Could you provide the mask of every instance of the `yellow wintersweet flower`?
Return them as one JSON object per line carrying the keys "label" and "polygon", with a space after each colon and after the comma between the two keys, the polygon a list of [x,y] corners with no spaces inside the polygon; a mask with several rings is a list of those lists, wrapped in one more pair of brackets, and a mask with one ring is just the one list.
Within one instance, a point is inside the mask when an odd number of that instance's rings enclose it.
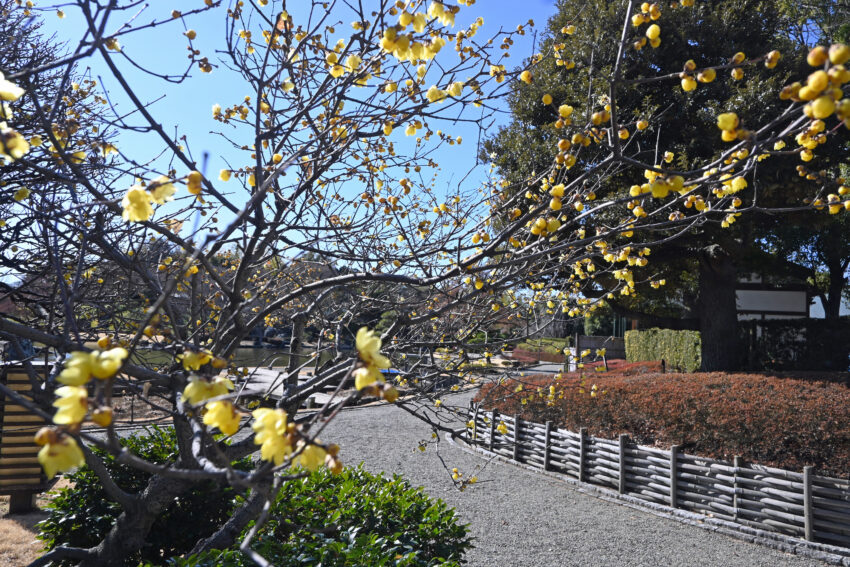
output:
{"label": "yellow wintersweet flower", "polygon": [[362,326],[359,330],[356,336],[355,345],[361,360],[368,365],[380,368],[390,368],[390,362],[385,356],[380,353],[381,345],[381,339],[374,332]]}
{"label": "yellow wintersweet flower", "polygon": [[74,425],[82,422],[86,415],[88,406],[87,391],[85,387],[81,386],[64,386],[56,389],[56,395],[60,397],[54,401],[53,406],[57,408],[57,412],[54,416],[54,423],[62,425]]}
{"label": "yellow wintersweet flower", "polygon": [[224,395],[234,388],[232,381],[226,378],[216,377],[212,382],[195,375],[190,378],[188,385],[184,388],[182,399],[193,405],[197,405],[206,400]]}
{"label": "yellow wintersweet flower", "polygon": [[124,197],[122,203],[123,210],[122,217],[125,221],[132,222],[148,221],[153,214],[153,209],[151,205],[151,196],[144,188],[139,185],[133,185]]}
{"label": "yellow wintersweet flower", "polygon": [[446,92],[451,96],[457,98],[461,96],[464,85],[463,82],[458,81],[452,83],[449,87]]}
{"label": "yellow wintersweet flower", "polygon": [[347,57],[345,63],[345,68],[349,73],[353,73],[361,66],[362,62],[362,58],[358,55],[352,54]]}
{"label": "yellow wintersweet flower", "polygon": [[436,85],[432,85],[428,90],[426,94],[427,99],[432,103],[440,102],[446,98],[446,92],[440,89]]}
{"label": "yellow wintersweet flower", "polygon": [[206,404],[206,412],[203,418],[203,423],[212,427],[218,427],[219,430],[226,435],[232,435],[236,433],[239,427],[240,419],[240,415],[233,404],[228,400],[213,402]]}
{"label": "yellow wintersweet flower", "polygon": [[359,368],[354,371],[353,375],[355,379],[355,388],[359,390],[369,386],[377,382],[380,383],[384,383],[384,376],[373,366],[368,366],[366,367]]}
{"label": "yellow wintersweet flower", "polygon": [[164,176],[160,176],[154,180],[151,185],[151,197],[154,203],[159,204],[164,204],[165,202],[173,200],[173,196],[176,192],[176,188],[168,177]]}
{"label": "yellow wintersweet flower", "polygon": [[213,357],[210,353],[203,351],[198,351],[186,350],[181,354],[176,355],[178,359],[182,362],[184,369],[189,370],[198,370],[204,365],[211,361]]}
{"label": "yellow wintersweet flower", "polygon": [[87,383],[91,378],[91,361],[92,363],[91,353],[83,351],[73,351],[70,358],[64,365],[64,368],[57,378],[57,381],[68,386],[81,386]]}
{"label": "yellow wintersweet flower", "polygon": [[202,184],[203,178],[202,174],[198,171],[192,171],[187,175],[186,180],[187,189],[189,193],[196,196],[200,194],[202,190]]}
{"label": "yellow wintersweet flower", "polygon": [[717,124],[719,129],[726,131],[732,131],[736,129],[739,124],[739,118],[735,113],[731,112],[729,113],[723,113],[718,116]]}
{"label": "yellow wintersweet flower", "polygon": [[25,91],[24,89],[5,79],[5,77],[1,71],[0,73],[0,100],[7,101],[16,101],[23,95]]}
{"label": "yellow wintersweet flower", "polygon": [[31,192],[27,187],[21,187],[14,193],[13,198],[16,201],[20,202],[26,199],[30,196]]}
{"label": "yellow wintersweet flower", "polygon": [[292,454],[292,447],[286,435],[287,431],[287,413],[281,409],[259,408],[252,413],[254,420],[252,428],[255,432],[255,444],[261,445],[261,459],[280,465],[288,455]]}
{"label": "yellow wintersweet flower", "polygon": [[43,446],[38,455],[38,460],[43,468],[48,479],[52,478],[59,472],[66,472],[85,463],[84,456],[81,450],[73,438],[48,428],[44,428],[35,435],[35,442]]}
{"label": "yellow wintersweet flower", "polygon": [[0,156],[6,156],[12,161],[19,159],[29,152],[30,146],[26,139],[18,132],[8,127],[5,122],[0,122]]}
{"label": "yellow wintersweet flower", "polygon": [[[297,458],[297,462],[301,467],[306,469],[311,472],[317,470],[325,461],[327,453],[323,448],[312,444],[303,448],[303,449]],[[303,441],[299,442],[299,447],[303,447]]]}
{"label": "yellow wintersweet flower", "polygon": [[90,370],[92,375],[96,378],[101,380],[111,378],[119,369],[128,355],[127,349],[118,347],[102,352],[97,351],[90,354]]}

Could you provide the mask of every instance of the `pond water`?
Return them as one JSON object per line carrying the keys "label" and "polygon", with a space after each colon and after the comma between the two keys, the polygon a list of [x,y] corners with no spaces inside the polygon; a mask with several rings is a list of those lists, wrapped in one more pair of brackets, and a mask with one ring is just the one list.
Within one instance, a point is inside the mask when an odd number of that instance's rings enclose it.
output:
{"label": "pond water", "polygon": [[[261,366],[285,367],[289,361],[288,348],[240,348],[236,350],[233,361],[236,366],[256,367]],[[172,359],[170,355],[161,351],[139,349],[134,355],[135,363],[146,366],[157,366],[166,364]],[[333,353],[325,351],[320,355],[320,362],[323,363],[333,358]],[[299,355],[299,362],[303,364],[311,354],[309,350],[305,348],[305,355]],[[312,366],[312,363],[307,366]]]}

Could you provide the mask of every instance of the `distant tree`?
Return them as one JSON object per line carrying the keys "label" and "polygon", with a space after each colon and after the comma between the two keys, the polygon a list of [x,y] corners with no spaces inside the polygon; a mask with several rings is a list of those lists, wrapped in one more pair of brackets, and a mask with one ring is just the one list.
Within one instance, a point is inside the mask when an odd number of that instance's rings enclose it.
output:
{"label": "distant tree", "polygon": [[[779,3],[757,0],[700,2],[691,10],[673,10],[665,28],[672,30],[655,50],[644,42],[640,49],[626,49],[622,56],[630,64],[621,71],[624,83],[613,91],[606,80],[620,56],[616,41],[622,34],[623,2],[596,0],[587,2],[559,2],[557,14],[549,21],[543,44],[563,55],[540,63],[543,77],[532,84],[517,83],[508,98],[513,121],[485,142],[483,152],[506,178],[514,182],[530,177],[539,177],[552,160],[576,159],[565,178],[593,187],[596,197],[629,196],[632,187],[646,182],[636,163],[611,163],[601,172],[589,173],[590,166],[605,159],[607,147],[564,134],[557,121],[559,103],[566,102],[573,106],[572,120],[591,120],[602,115],[605,104],[615,93],[623,148],[632,159],[651,161],[660,169],[682,171],[697,164],[709,166],[729,147],[718,138],[703,135],[714,124],[717,111],[734,105],[754,124],[781,111],[782,101],[764,96],[804,69],[807,46],[794,40],[794,29],[787,11]],[[652,325],[697,327],[703,336],[703,363],[706,370],[732,369],[739,364],[735,284],[757,254],[766,269],[787,273],[787,260],[778,257],[771,268],[761,240],[774,226],[770,218],[751,215],[738,222],[738,211],[763,207],[790,207],[799,202],[802,194],[817,189],[817,184],[800,177],[792,160],[770,159],[753,168],[753,180],[730,200],[729,214],[694,224],[683,236],[678,226],[643,234],[631,242],[662,243],[651,247],[653,276],[645,278],[638,294],[606,298],[614,310]],[[669,83],[644,83],[659,70],[727,64],[734,53],[762,53],[768,45],[783,55],[774,68],[754,67],[741,71],[741,80],[726,79],[727,70],[702,74],[684,69],[682,86],[671,88]],[[819,156],[820,163],[836,163],[846,156],[848,135],[839,131],[835,145]],[[549,197],[520,187],[526,206],[533,206]],[[703,208],[707,202],[695,193],[685,207]],[[612,283],[614,274],[600,275],[602,292]],[[795,223],[794,217],[783,216],[781,223]],[[547,94],[555,103],[541,102]],[[588,230],[601,229],[588,223]],[[671,220],[681,213],[671,212]]]}

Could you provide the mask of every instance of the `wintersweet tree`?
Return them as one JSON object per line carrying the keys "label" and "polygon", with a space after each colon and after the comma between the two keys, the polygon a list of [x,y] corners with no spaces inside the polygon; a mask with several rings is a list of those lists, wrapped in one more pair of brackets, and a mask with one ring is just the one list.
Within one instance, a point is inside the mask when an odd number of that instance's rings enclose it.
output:
{"label": "wintersweet tree", "polygon": [[[210,480],[242,490],[245,499],[215,531],[197,541],[192,552],[230,547],[252,521],[240,548],[260,565],[269,563],[253,549],[267,504],[282,486],[321,466],[340,470],[339,449],[321,433],[341,408],[369,395],[397,404],[439,430],[453,429],[446,388],[479,381],[473,349],[489,359],[499,348],[536,330],[557,313],[579,318],[596,307],[601,293],[630,295],[641,280],[660,287],[650,262],[652,246],[707,223],[729,224],[745,213],[764,208],[758,198],[758,164],[765,159],[802,158],[801,173],[821,181],[799,208],[838,214],[846,207],[847,186],[808,167],[822,146],[841,142],[850,123],[850,104],[839,88],[850,79],[847,46],[816,47],[809,56],[809,75],[769,95],[782,101],[771,115],[753,117],[726,100],[702,135],[724,141],[714,157],[692,163],[662,159],[667,147],[646,155],[642,132],[660,116],[618,113],[619,94],[636,89],[693,87],[766,64],[770,69],[782,55],[767,44],[761,53],[729,53],[727,62],[702,66],[685,60],[684,70],[647,67],[639,78],[628,71],[665,38],[665,20],[694,8],[694,0],[665,5],[625,1],[610,5],[622,34],[600,46],[617,55],[603,68],[578,63],[555,41],[517,70],[508,63],[509,48],[531,23],[489,37],[475,2],[237,2],[227,7],[211,0],[184,12],[128,3],[79,0],[44,9],[83,22],[67,54],[3,70],[0,95],[11,111],[2,126],[3,176],[43,175],[43,186],[4,185],[4,231],[15,230],[26,244],[3,253],[7,276],[20,279],[9,295],[14,301],[33,288],[54,290],[40,315],[0,318],[0,335],[46,344],[58,356],[41,387],[56,397],[51,412],[2,387],[3,393],[55,423],[35,436],[49,476],[85,463],[99,476],[108,495],[124,510],[109,533],[92,548],[55,548],[34,564],[63,559],[86,565],[116,564],[141,549],[154,520],[191,487]],[[593,75],[587,94],[544,93],[540,103],[552,117],[554,157],[520,178],[500,178],[495,171],[472,185],[438,186],[438,150],[463,143],[452,125],[483,126],[509,84],[543,82],[548,63]],[[207,118],[227,167],[213,174],[197,154],[206,142],[164,127],[152,94],[193,85],[198,76],[221,77],[222,99]],[[121,448],[114,409],[117,392],[167,413],[177,434],[179,457],[167,465],[151,463]],[[72,96],[62,101],[94,122],[84,129],[54,128],[55,112],[37,103],[37,78],[58,71],[68,77],[89,58],[104,70],[109,89],[96,82],[76,83],[100,109],[84,112]],[[235,350],[257,329],[286,328],[290,353],[274,400],[248,395],[255,373],[234,363]],[[113,481],[92,446],[153,475],[144,491],[128,494]],[[187,43],[187,62],[147,67],[142,47],[170,35]],[[301,412],[302,401],[330,385],[337,385],[333,399],[318,410]],[[220,42],[204,43],[215,32],[195,24],[218,16],[227,30]],[[112,153],[86,136],[115,132]],[[508,336],[480,344],[473,341],[498,325]],[[257,453],[252,470],[232,467],[233,460]],[[404,369],[390,384],[382,369]],[[463,487],[472,480],[455,471],[455,482]],[[30,2],[19,2],[22,15],[34,10]],[[315,370],[307,380],[298,380],[306,366]]]}

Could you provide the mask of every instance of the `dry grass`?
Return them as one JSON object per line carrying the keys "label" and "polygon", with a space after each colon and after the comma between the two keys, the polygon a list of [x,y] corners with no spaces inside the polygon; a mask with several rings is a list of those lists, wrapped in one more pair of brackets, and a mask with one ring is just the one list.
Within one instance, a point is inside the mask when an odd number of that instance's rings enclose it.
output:
{"label": "dry grass", "polygon": [[[38,510],[25,514],[8,515],[9,496],[0,496],[0,566],[25,566],[40,556],[44,545],[36,538],[37,530],[34,525],[47,517],[47,511]],[[40,508],[49,501],[49,493],[44,493],[37,496],[36,505]],[[67,481],[62,479],[52,488],[56,489],[67,486]]]}

